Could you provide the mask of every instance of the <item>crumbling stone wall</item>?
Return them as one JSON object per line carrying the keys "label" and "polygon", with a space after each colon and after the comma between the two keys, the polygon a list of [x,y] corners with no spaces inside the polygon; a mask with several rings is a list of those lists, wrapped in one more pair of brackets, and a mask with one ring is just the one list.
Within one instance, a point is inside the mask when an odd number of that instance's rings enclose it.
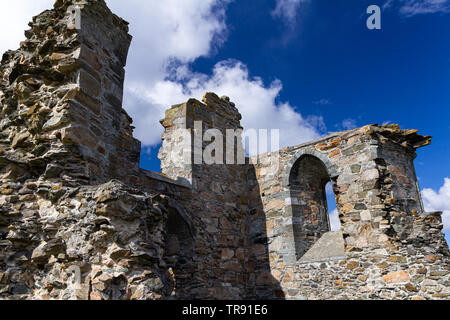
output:
{"label": "crumbling stone wall", "polygon": [[[163,173],[173,179],[183,181],[192,185],[192,198],[181,203],[190,213],[197,232],[194,241],[196,265],[192,271],[192,280],[181,290],[184,297],[194,298],[241,299],[248,297],[248,277],[254,277],[255,271],[253,267],[252,254],[264,250],[264,244],[251,248],[249,244],[249,225],[248,215],[250,198],[248,184],[248,163],[227,165],[226,160],[228,150],[224,139],[223,150],[215,150],[223,155],[222,164],[207,164],[203,161],[196,163],[196,157],[203,155],[209,143],[202,138],[208,129],[216,129],[225,138],[228,130],[236,131],[242,129],[240,122],[241,116],[234,104],[226,97],[220,98],[212,93],[206,93],[202,102],[192,99],[184,104],[174,106],[166,112],[166,118],[160,121],[166,129],[163,138],[163,144],[159,154],[162,164]],[[238,134],[233,151],[242,147],[242,141]],[[267,257],[261,257],[260,264],[269,269]],[[185,132],[192,133],[187,139],[192,139],[188,144],[183,137]],[[178,161],[181,153],[187,153],[187,158],[182,157],[183,161]],[[199,145],[194,142],[195,135],[200,136]],[[233,157],[237,161],[237,153]]]}
{"label": "crumbling stone wall", "polygon": [[[131,39],[126,22],[111,13],[103,1],[63,1],[57,0],[52,10],[47,10],[34,18],[25,34],[27,38],[16,51],[8,51],[2,56],[0,74],[0,297],[8,299],[157,299],[171,296],[176,284],[165,262],[165,252],[168,226],[172,216],[182,212],[176,202],[188,189],[167,178],[139,169],[140,143],[132,137],[131,120],[122,108],[122,92],[127,51]],[[133,183],[143,191],[123,185]]]}
{"label": "crumbling stone wall", "polygon": [[70,177],[74,180],[89,183],[105,182],[114,176],[123,180],[133,171],[137,171],[140,148],[140,143],[132,137],[131,119],[122,108],[124,70],[130,38],[126,22],[111,13],[102,1],[56,1],[54,10],[48,10],[33,19],[30,25],[31,29],[25,32],[27,39],[17,51],[9,51],[3,55],[1,66],[1,93],[3,109],[2,130],[2,154],[8,161],[6,171],[13,177],[27,174],[32,170],[49,178]]}
{"label": "crumbling stone wall", "polygon": [[42,181],[27,181],[24,185],[8,183],[8,187],[13,191],[11,195],[0,197],[2,224],[0,287],[2,297],[10,299],[80,299],[84,300],[123,299],[156,299],[170,294],[173,284],[168,274],[161,264],[164,256],[165,223],[168,219],[168,202],[159,196],[140,192],[115,181],[96,187],[84,187],[78,188],[64,187],[60,184]]}
{"label": "crumbling stone wall", "polygon": [[291,170],[289,179],[290,195],[292,211],[293,228],[296,258],[300,259],[308,250],[322,235],[330,230],[330,223],[328,217],[328,209],[326,199],[326,184],[331,180],[325,167],[319,159],[312,156],[305,155],[297,161],[295,165]]}
{"label": "crumbling stone wall", "polygon": [[[448,297],[448,248],[441,230],[440,213],[427,213],[423,211],[413,164],[416,149],[430,143],[430,137],[419,136],[415,130],[401,130],[396,126],[383,126],[371,125],[359,129],[333,134],[317,141],[281,150],[278,154],[266,154],[252,160],[256,165],[256,177],[261,187],[261,196],[266,216],[259,219],[266,221],[272,274],[281,284],[283,291],[288,299],[375,298]],[[311,247],[317,239],[311,238],[308,227],[311,223],[317,227],[326,226],[325,221],[316,220],[324,206],[320,203],[327,179],[323,172],[304,167],[303,162],[311,159],[322,164],[332,182],[342,228],[342,232],[329,235],[322,229],[319,235],[343,238],[343,249],[335,252],[319,246]],[[309,252],[303,258],[298,256],[298,241],[306,241]],[[304,189],[298,198],[298,187],[292,177],[302,177]],[[307,183],[311,174],[315,175],[315,184]],[[310,194],[318,194],[319,200],[311,200]]]}
{"label": "crumbling stone wall", "polygon": [[[212,252],[222,252],[222,259],[233,259],[234,255],[245,253],[241,262],[245,269],[245,298],[327,299],[334,298],[427,298],[448,296],[448,248],[443,236],[439,213],[425,213],[422,208],[413,163],[416,148],[429,144],[430,137],[419,136],[415,130],[401,130],[396,126],[381,127],[374,125],[335,134],[313,142],[254,157],[245,165],[195,165],[192,159],[203,152],[208,143],[203,142],[200,148],[188,144],[191,161],[180,166],[175,165],[173,154],[179,155],[187,146],[182,142],[180,129],[194,130],[194,121],[202,121],[201,133],[213,127],[225,134],[225,129],[239,129],[239,122],[226,122],[228,114],[235,112],[234,105],[230,105],[226,97],[221,99],[209,92],[202,103],[195,100],[171,108],[162,122],[166,129],[160,155],[163,171],[174,179],[182,177],[190,184],[196,201],[185,204],[193,214],[196,227],[205,226],[210,239],[217,239],[218,245],[208,245]],[[332,181],[343,230],[330,234],[325,195],[325,186],[328,181]],[[248,245],[239,249],[233,242],[223,243],[215,236],[224,234],[237,236]],[[238,233],[242,220],[232,219],[234,210],[229,205],[237,203],[248,226]],[[211,295],[219,298],[228,297],[241,298],[243,292],[219,289]],[[243,283],[227,281],[230,288],[242,288]],[[218,228],[207,227],[212,223],[216,227],[216,211],[220,212]],[[227,271],[227,264],[220,264],[218,270]],[[330,241],[341,244],[342,248],[329,245]],[[198,251],[209,261],[210,254]],[[235,184],[242,181],[242,177],[247,181],[246,185]],[[213,119],[226,119],[221,123],[216,123]],[[222,223],[225,217],[232,225]],[[331,248],[323,248],[323,242]],[[428,278],[422,275],[429,272]]]}
{"label": "crumbling stone wall", "polygon": [[[132,120],[122,108],[124,68],[131,38],[126,22],[111,13],[103,0],[56,0],[54,8],[34,17],[19,49],[3,54],[0,70],[0,299],[294,299],[445,299],[449,298],[449,251],[442,232],[441,213],[424,213],[413,165],[416,149],[430,143],[430,137],[419,136],[415,130],[401,130],[397,127],[372,125],[350,131],[336,133],[317,141],[248,159],[243,164],[209,164],[193,161],[208,148],[209,142],[195,143],[194,136],[213,128],[225,137],[227,129],[240,130],[241,115],[229,98],[207,93],[201,102],[193,99],[169,109],[161,122],[165,129],[159,157],[162,162],[162,174],[139,169],[140,142],[133,138]],[[342,226],[341,232],[330,232],[324,188],[327,181],[332,182]],[[234,148],[243,148],[238,133]],[[223,150],[224,163],[229,151]],[[179,154],[189,156],[180,160]]]}

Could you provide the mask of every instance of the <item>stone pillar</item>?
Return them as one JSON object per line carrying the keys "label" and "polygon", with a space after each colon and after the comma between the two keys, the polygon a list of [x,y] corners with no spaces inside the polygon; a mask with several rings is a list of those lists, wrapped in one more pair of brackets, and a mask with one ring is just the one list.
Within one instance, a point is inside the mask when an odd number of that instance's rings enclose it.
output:
{"label": "stone pillar", "polygon": [[[215,93],[206,93],[203,98],[203,103],[197,100],[191,99],[185,103],[173,106],[167,110],[165,118],[160,121],[164,127],[165,131],[162,137],[163,143],[158,156],[161,161],[161,166],[163,174],[172,179],[182,181],[192,184],[195,189],[198,183],[203,180],[204,173],[203,170],[209,166],[203,158],[203,154],[206,148],[212,141],[202,141],[207,130],[211,129],[216,130],[222,135],[224,149],[219,151],[223,154],[222,164],[226,164],[226,156],[228,151],[226,145],[227,130],[232,130],[239,134],[238,130],[242,130],[240,123],[241,115],[232,102],[230,102],[228,97],[219,98]],[[238,137],[235,142],[235,150],[244,150],[241,141]],[[234,159],[237,160],[236,153]]]}
{"label": "stone pillar", "polygon": [[[138,169],[140,143],[132,137],[131,119],[122,108],[123,86],[127,53],[131,39],[126,22],[110,12],[103,0],[93,1],[57,0],[53,10],[47,10],[34,18],[25,34],[27,38],[16,51],[9,51],[2,56],[0,96],[3,107],[2,114],[2,132],[4,137],[14,136],[14,140],[9,143],[6,138],[1,141],[2,154],[8,164],[6,172],[13,176],[20,176],[25,166],[32,167],[25,170],[49,178],[63,177],[76,183],[104,182],[113,177],[126,180]],[[6,120],[20,117],[21,121]]]}
{"label": "stone pillar", "polygon": [[412,232],[414,222],[418,216],[424,213],[423,205],[414,166],[414,160],[416,157],[416,149],[431,144],[431,137],[418,135],[416,130],[401,130],[398,125],[392,125],[384,128],[380,128],[375,126],[370,127],[368,134],[375,138],[378,143],[377,156],[376,162],[379,173],[379,189],[380,197],[382,201],[385,221],[384,226],[387,235],[397,240],[405,240]]}
{"label": "stone pillar", "polygon": [[[175,282],[164,263],[166,237],[171,231],[170,223],[175,211],[184,213],[174,200],[158,191],[172,191],[176,194],[185,192],[170,181],[158,180],[142,170],[141,179],[148,182],[149,188],[135,189],[115,180],[99,185],[103,181],[116,178],[130,183],[137,174],[140,144],[132,138],[131,120],[121,108],[125,62],[130,40],[127,24],[108,10],[104,1],[56,1],[54,8],[43,12],[34,18],[25,34],[27,38],[16,51],[8,51],[2,57],[0,65],[0,299],[80,299],[85,300],[146,299],[160,299],[172,294]],[[148,194],[142,190],[153,190]]]}
{"label": "stone pillar", "polygon": [[[193,99],[181,105],[176,105],[166,112],[166,118],[161,121],[165,129],[162,147],[159,154],[162,164],[163,173],[170,178],[192,184],[193,198],[186,206],[193,218],[197,232],[194,242],[194,259],[197,263],[197,270],[193,274],[192,285],[185,288],[187,294],[194,298],[227,298],[236,299],[245,297],[246,274],[246,253],[248,242],[248,228],[247,219],[248,205],[247,164],[225,164],[226,153],[231,151],[226,149],[226,131],[242,129],[240,125],[241,115],[227,97],[220,98],[212,93],[206,93],[202,102]],[[214,129],[213,133],[222,134],[224,150],[217,149],[215,155],[219,158],[223,157],[224,164],[209,164],[200,156],[213,141],[202,142],[203,135],[207,135],[207,129]],[[197,282],[203,283],[203,287],[198,287]],[[193,135],[184,136],[185,131]],[[242,144],[238,138],[236,144]],[[187,156],[182,158],[183,153]]]}
{"label": "stone pillar", "polygon": [[172,179],[192,185],[192,176],[194,156],[194,116],[195,109],[201,110],[203,104],[193,98],[187,102],[179,105],[175,105],[166,111],[165,118],[160,121],[165,130],[162,136],[163,143],[158,155],[158,157],[161,161],[161,168],[164,175]]}

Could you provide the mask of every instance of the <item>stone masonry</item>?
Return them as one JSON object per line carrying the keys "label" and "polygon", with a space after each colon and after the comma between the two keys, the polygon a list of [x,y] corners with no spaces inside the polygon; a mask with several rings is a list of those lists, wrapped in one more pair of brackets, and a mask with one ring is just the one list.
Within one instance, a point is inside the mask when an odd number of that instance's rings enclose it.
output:
{"label": "stone masonry", "polygon": [[[103,0],[56,0],[54,8],[34,17],[18,50],[4,53],[0,67],[0,299],[78,299],[82,300],[213,299],[450,299],[449,249],[442,232],[441,212],[424,212],[414,167],[416,149],[430,144],[431,137],[419,135],[416,130],[402,130],[396,125],[387,126],[369,125],[358,129],[335,133],[316,141],[247,159],[241,164],[210,164],[194,160],[210,146],[206,141],[197,146],[193,137],[204,136],[209,128],[226,136],[228,130],[241,130],[241,114],[229,98],[207,92],[201,101],[193,100],[169,108],[161,123],[165,129],[160,154],[162,174],[139,169],[140,142],[133,138],[132,120],[122,107],[124,72],[131,37],[128,33],[128,23],[111,13]],[[342,227],[340,231],[330,232],[325,186],[331,181]],[[234,149],[244,148],[238,133],[234,138]],[[229,147],[213,152],[225,158],[230,155]]]}
{"label": "stone masonry", "polygon": [[[289,299],[308,298],[316,299],[349,298],[392,298],[448,297],[448,247],[444,239],[439,213],[424,213],[413,164],[415,149],[429,144],[431,138],[418,135],[416,130],[400,130],[396,125],[380,127],[376,125],[369,125],[362,128],[333,134],[317,141],[298,146],[283,149],[276,155],[268,153],[252,160],[256,163],[256,178],[264,208],[260,215],[254,217],[255,223],[266,224],[268,238],[267,253],[270,259],[271,274],[280,282]],[[332,182],[342,228],[341,232],[330,233],[324,203],[325,183]],[[327,237],[331,237],[332,242],[342,241],[342,248],[332,248],[328,251],[313,245]],[[441,284],[441,291],[433,292]],[[442,279],[438,275],[446,275]]]}

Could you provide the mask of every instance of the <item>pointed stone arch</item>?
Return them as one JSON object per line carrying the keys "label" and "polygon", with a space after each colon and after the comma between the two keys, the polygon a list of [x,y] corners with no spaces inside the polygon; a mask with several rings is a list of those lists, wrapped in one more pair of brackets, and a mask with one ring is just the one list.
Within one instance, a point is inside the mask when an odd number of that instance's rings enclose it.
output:
{"label": "pointed stone arch", "polygon": [[187,262],[186,260],[192,259],[194,251],[194,240],[195,232],[192,221],[188,213],[172,199],[168,199],[167,205],[168,209],[168,215],[166,225],[166,232],[167,230],[166,241],[165,254],[167,262],[175,267],[179,265]]}
{"label": "pointed stone arch", "polygon": [[323,157],[317,157],[321,153],[303,150],[295,154],[292,160],[292,165],[289,166],[289,170],[286,174],[288,178],[286,185],[289,191],[290,199],[290,205],[289,210],[292,217],[292,224],[295,255],[297,260],[301,259],[306,252],[326,233],[331,231],[331,227],[328,212],[328,206],[326,192],[326,186],[332,179],[330,172],[336,172],[328,160]]}

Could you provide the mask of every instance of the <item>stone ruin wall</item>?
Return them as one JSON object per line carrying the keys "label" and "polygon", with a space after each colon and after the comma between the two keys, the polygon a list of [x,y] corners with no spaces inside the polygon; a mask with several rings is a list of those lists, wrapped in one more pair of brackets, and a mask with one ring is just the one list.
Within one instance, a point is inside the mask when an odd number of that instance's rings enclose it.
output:
{"label": "stone ruin wall", "polygon": [[[265,254],[269,256],[272,276],[278,281],[289,299],[315,298],[326,299],[338,298],[342,299],[353,298],[373,299],[448,298],[448,247],[445,241],[439,213],[427,213],[423,211],[413,164],[416,148],[429,144],[430,137],[419,136],[415,130],[401,130],[396,126],[380,127],[373,125],[362,128],[335,134],[317,141],[294,147],[282,149],[279,154],[266,154],[254,159],[264,210],[254,221],[267,226],[268,242]],[[297,175],[303,176],[309,173],[295,171],[296,165],[301,161],[311,161],[311,157],[320,161],[328,173],[328,181],[332,182],[342,230],[325,234],[313,234],[318,230],[308,227],[321,225],[322,218],[319,204],[321,199],[310,199],[305,191],[299,195],[291,191]],[[342,248],[332,245],[342,240]],[[302,257],[297,255],[300,246]]]}
{"label": "stone ruin wall", "polygon": [[[173,211],[184,212],[174,198],[187,198],[188,189],[162,176],[139,169],[140,142],[132,137],[131,119],[122,108],[122,96],[125,64],[130,40],[127,23],[110,12],[103,1],[56,1],[53,10],[47,10],[34,18],[25,34],[27,38],[16,51],[8,51],[2,57],[0,71],[0,92],[1,110],[0,133],[0,172],[1,176],[0,215],[0,294],[3,299],[155,299],[171,295],[175,283],[164,261],[168,220]],[[75,28],[77,20],[81,21],[81,29]]]}
{"label": "stone ruin wall", "polygon": [[[195,130],[194,122],[201,120],[204,129],[239,129],[241,116],[230,100],[208,92],[201,102],[193,99],[169,109],[161,122],[165,129],[160,155],[163,175],[139,169],[140,142],[133,138],[131,120],[122,107],[124,68],[131,38],[126,22],[111,13],[103,1],[57,0],[54,8],[34,17],[19,50],[4,53],[0,68],[0,183],[0,297],[4,299],[266,299],[422,299],[449,299],[448,247],[444,240],[440,213],[424,213],[413,165],[416,148],[429,143],[430,138],[393,127],[368,126],[347,132],[338,133],[314,142],[263,155],[242,165],[211,165],[179,162],[174,155],[183,151],[178,129]],[[327,179],[332,181],[343,228],[341,232],[329,233],[321,186]],[[204,150],[200,150],[188,150],[192,157]],[[77,21],[81,21],[81,29],[74,28]],[[319,181],[310,172],[318,172]],[[310,175],[302,175],[306,167]]]}
{"label": "stone ruin wall", "polygon": [[[241,115],[232,102],[226,97],[220,98],[212,93],[206,93],[201,102],[193,99],[184,104],[174,106],[166,112],[166,117],[161,122],[165,128],[162,147],[159,154],[162,164],[163,173],[171,178],[189,182],[192,186],[193,198],[183,203],[191,215],[196,232],[195,245],[197,249],[198,261],[193,278],[199,277],[199,287],[191,290],[190,286],[182,289],[189,298],[200,298],[235,299],[252,298],[253,289],[248,287],[251,279],[260,271],[270,272],[269,262],[266,256],[257,257],[260,270],[255,269],[255,248],[251,248],[249,234],[251,226],[249,216],[251,206],[257,205],[257,198],[252,198],[248,184],[252,168],[248,165],[248,160],[243,165],[199,164],[194,163],[196,155],[202,155],[209,143],[203,141],[201,148],[192,141],[189,162],[180,166],[176,159],[185,146],[180,140],[184,129],[190,132],[193,140],[195,130],[201,135],[209,129],[217,129],[225,138],[227,129],[242,130],[240,123]],[[274,292],[280,289],[276,283],[271,284],[269,289],[265,288],[268,294],[274,298]],[[243,148],[241,139],[235,139],[235,148]],[[227,149],[224,145],[223,162],[226,163]],[[195,128],[195,122],[201,122],[202,128]],[[260,239],[262,244],[267,237],[263,235]],[[256,253],[260,252],[260,247],[256,246]],[[258,203],[261,209],[262,204]]]}

